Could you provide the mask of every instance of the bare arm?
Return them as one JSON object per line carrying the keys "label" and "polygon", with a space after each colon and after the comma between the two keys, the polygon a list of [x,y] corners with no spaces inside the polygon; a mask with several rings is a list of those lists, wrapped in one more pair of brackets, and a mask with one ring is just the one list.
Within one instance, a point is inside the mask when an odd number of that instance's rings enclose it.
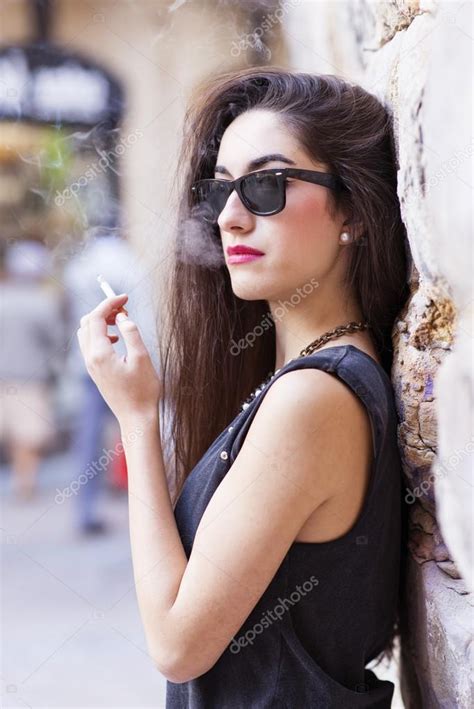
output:
{"label": "bare arm", "polygon": [[[358,413],[352,396],[341,383],[324,373],[313,370],[300,370],[283,375],[268,391],[253,421],[239,454],[212,498],[200,522],[189,561],[186,557],[178,533],[166,484],[157,420],[141,425],[144,433],[137,441],[125,447],[129,473],[130,495],[130,533],[138,601],[149,648],[158,668],[170,681],[182,682],[201,675],[213,666],[244,622],[268,586],[292,543],[309,515],[337,490],[351,466],[350,436],[341,435],[341,430],[349,431]],[[124,439],[135,423],[131,420],[121,427]]]}
{"label": "bare arm", "polygon": [[169,638],[164,632],[164,620],[175,600],[188,562],[177,528],[166,480],[158,415],[141,420],[134,417],[121,423],[122,440],[127,463],[128,477],[130,534],[134,577],[139,607],[143,622],[149,650],[158,668],[166,675],[168,667],[172,667],[174,663]]}

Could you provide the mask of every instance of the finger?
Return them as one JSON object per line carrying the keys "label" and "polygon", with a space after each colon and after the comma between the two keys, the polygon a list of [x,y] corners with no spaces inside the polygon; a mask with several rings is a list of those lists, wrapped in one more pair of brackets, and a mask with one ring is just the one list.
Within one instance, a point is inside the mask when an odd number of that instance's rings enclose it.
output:
{"label": "finger", "polygon": [[117,313],[118,312],[115,312],[106,318],[106,324],[110,326],[115,325],[115,321]]}
{"label": "finger", "polygon": [[124,340],[127,351],[127,358],[132,358],[135,356],[142,356],[147,353],[147,351],[137,325],[122,313],[118,313],[116,319],[117,326]]}
{"label": "finger", "polygon": [[77,337],[80,350],[84,358],[85,353],[84,350],[84,342],[83,338],[84,334],[82,327],[76,331],[76,335]]}
{"label": "finger", "polygon": [[115,320],[118,312],[122,312],[127,316],[128,316],[128,312],[125,308],[121,308],[119,309],[114,309],[114,310],[110,315],[106,317],[106,321],[108,325],[115,325]]}
{"label": "finger", "polygon": [[103,300],[89,313],[88,318],[99,317],[103,319],[110,315],[114,310],[118,310],[123,307],[124,303],[128,300],[128,295],[124,293],[119,295],[106,298]]}
{"label": "finger", "polygon": [[87,329],[88,330],[89,338],[88,342],[86,346],[88,352],[96,352],[101,349],[105,354],[108,350],[109,353],[114,352],[107,330],[107,324],[104,319],[92,318]]}
{"label": "finger", "polygon": [[86,315],[80,318],[80,327],[77,333],[79,341],[82,354],[85,356],[89,342],[89,323],[88,316]]}
{"label": "finger", "polygon": [[125,294],[108,298],[101,302],[89,315],[86,321],[89,327],[90,339],[90,343],[99,344],[107,339],[107,325],[115,323],[109,321],[119,312],[123,302],[129,297]]}
{"label": "finger", "polygon": [[127,311],[122,305],[129,297],[125,294],[122,294],[104,299],[98,306],[88,313],[81,317],[80,322],[81,327],[85,329],[93,317],[104,317],[109,324],[114,324],[113,316],[115,316],[117,312],[123,311],[128,315]]}
{"label": "finger", "polygon": [[128,318],[128,312],[127,308],[114,308],[112,311],[111,315],[107,317],[111,317],[117,315],[117,313],[125,313],[125,314]]}

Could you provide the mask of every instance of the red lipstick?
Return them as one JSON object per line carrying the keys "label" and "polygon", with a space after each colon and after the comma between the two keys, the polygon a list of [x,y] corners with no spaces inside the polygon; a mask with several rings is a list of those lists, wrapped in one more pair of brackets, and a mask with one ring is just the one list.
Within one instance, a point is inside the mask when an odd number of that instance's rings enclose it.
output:
{"label": "red lipstick", "polygon": [[257,259],[264,255],[264,253],[257,249],[253,248],[249,246],[241,245],[227,247],[228,263],[231,264],[246,263]]}

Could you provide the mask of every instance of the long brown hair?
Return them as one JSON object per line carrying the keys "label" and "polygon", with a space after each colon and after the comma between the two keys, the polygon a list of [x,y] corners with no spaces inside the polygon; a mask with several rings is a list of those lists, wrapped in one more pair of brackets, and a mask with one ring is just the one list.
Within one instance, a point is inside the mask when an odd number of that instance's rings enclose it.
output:
{"label": "long brown hair", "polygon": [[[222,251],[218,227],[201,227],[193,221],[193,204],[190,187],[196,179],[212,177],[221,138],[228,125],[242,112],[256,107],[277,112],[284,124],[314,160],[325,164],[343,180],[346,190],[339,192],[330,191],[330,210],[347,209],[354,223],[364,225],[360,245],[352,248],[346,281],[357,296],[364,318],[369,322],[373,340],[385,369],[390,374],[392,358],[391,334],[395,318],[408,297],[406,233],[401,218],[397,193],[397,168],[389,113],[375,96],[335,75],[297,73],[275,66],[239,70],[219,75],[198,87],[185,114],[183,139],[179,162],[179,195],[174,260],[166,290],[166,309],[160,342],[164,399],[169,409],[173,453],[174,503],[187,476],[217,436],[237,414],[241,403],[275,366],[275,327],[261,327],[269,312],[266,301],[245,301],[234,295],[224,259],[211,257]],[[262,331],[250,347],[242,347],[236,355],[231,344],[241,341],[258,325]],[[190,239],[205,245],[211,256],[206,262],[188,256],[193,247]]]}

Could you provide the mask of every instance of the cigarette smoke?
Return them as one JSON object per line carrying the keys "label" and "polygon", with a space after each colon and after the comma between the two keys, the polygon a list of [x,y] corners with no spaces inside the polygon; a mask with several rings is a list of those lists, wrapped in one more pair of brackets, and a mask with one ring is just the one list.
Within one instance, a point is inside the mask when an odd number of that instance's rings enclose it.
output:
{"label": "cigarette smoke", "polygon": [[177,257],[181,262],[202,266],[206,268],[218,268],[225,265],[225,260],[221,242],[219,237],[216,238],[216,233],[213,225],[203,220],[202,215],[202,211],[195,208],[189,217],[180,223],[177,240]]}

